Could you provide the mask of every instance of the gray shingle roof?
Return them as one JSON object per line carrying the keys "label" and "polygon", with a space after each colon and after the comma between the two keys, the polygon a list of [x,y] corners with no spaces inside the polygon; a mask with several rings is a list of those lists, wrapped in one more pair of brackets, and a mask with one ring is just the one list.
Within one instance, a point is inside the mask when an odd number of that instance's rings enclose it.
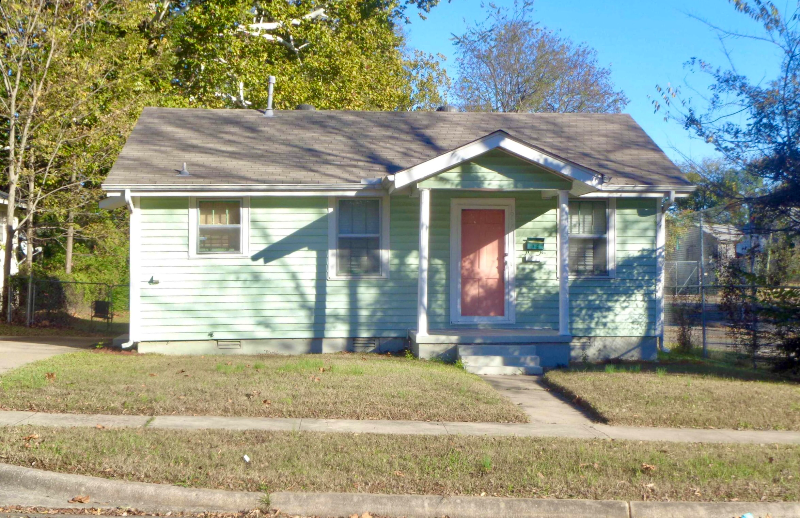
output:
{"label": "gray shingle roof", "polygon": [[[103,186],[185,185],[312,184],[354,183],[398,172],[499,130],[542,150],[611,177],[610,184],[685,186],[690,182],[630,116],[622,114],[518,114],[425,112],[279,111],[270,119],[253,110],[145,108]],[[175,177],[184,162],[192,176]]]}

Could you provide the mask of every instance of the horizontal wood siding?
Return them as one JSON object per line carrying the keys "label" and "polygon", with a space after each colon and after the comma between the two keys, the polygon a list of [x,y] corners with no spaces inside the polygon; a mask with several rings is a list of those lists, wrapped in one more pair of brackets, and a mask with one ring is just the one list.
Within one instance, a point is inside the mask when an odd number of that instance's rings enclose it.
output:
{"label": "horizontal wood siding", "polygon": [[656,239],[656,203],[654,198],[619,198],[616,202],[616,269],[617,275],[615,279],[573,279],[570,284],[571,333],[575,336],[654,336],[655,308],[656,267],[655,243]]}
{"label": "horizontal wood siding", "polygon": [[[516,292],[516,324],[501,327],[522,328],[537,327],[558,329],[558,281],[556,277],[556,202],[554,198],[543,199],[540,192],[518,193],[485,193],[462,191],[433,190],[431,194],[431,219],[429,285],[429,320],[431,329],[455,327],[450,324],[449,292],[450,288],[450,207],[452,198],[514,198],[516,218],[515,224]],[[545,237],[545,248],[541,263],[523,263],[524,242],[527,237]],[[462,325],[456,327],[471,327]]]}
{"label": "horizontal wood siding", "polygon": [[[406,336],[407,329],[415,325],[417,271],[417,240],[418,202],[405,196],[391,199],[390,275],[388,280],[327,280],[327,256],[328,242],[327,197],[275,198],[251,198],[250,257],[188,258],[188,199],[142,198],[142,249],[141,288],[142,330],[140,336],[142,341],[232,339]],[[152,277],[160,282],[154,285],[146,282]]]}
{"label": "horizontal wood siding", "polygon": [[503,190],[516,189],[571,189],[571,182],[540,167],[529,163],[501,151],[491,151],[469,162],[462,164],[419,183],[419,188],[446,189],[499,189]]}
{"label": "horizontal wood siding", "polygon": [[[384,280],[327,280],[327,198],[251,198],[250,251],[249,257],[188,258],[188,198],[142,198],[141,203],[141,271],[137,280],[141,288],[141,341],[181,340],[404,336],[415,324],[418,270],[418,198],[396,196],[391,198],[390,255],[390,277]],[[431,329],[449,328],[450,206],[451,198],[488,197],[515,198],[516,316],[516,327],[558,328],[558,280],[556,276],[556,241],[557,213],[555,197],[543,199],[540,192],[492,193],[434,190],[431,199],[429,318]],[[637,336],[654,334],[655,258],[655,202],[651,199],[621,199],[617,201],[616,232],[617,279],[573,279],[570,284],[571,331],[574,336]],[[540,263],[523,263],[524,242],[527,237],[545,237],[545,250]]]}

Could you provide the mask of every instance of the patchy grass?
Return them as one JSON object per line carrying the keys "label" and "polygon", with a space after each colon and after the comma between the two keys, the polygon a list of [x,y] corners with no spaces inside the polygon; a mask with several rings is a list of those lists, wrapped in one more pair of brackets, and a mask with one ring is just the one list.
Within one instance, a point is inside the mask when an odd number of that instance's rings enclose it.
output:
{"label": "patchy grass", "polygon": [[226,356],[171,356],[127,354],[87,351],[59,356],[30,364],[0,377],[0,405],[6,409],[52,412],[163,415],[169,414],[239,416],[492,422],[527,422],[527,415],[477,376],[450,365],[371,354]]}
{"label": "patchy grass", "polygon": [[[797,501],[800,497],[800,446],[649,443],[622,441],[500,437],[355,435],[300,432],[260,432],[53,428],[25,426],[0,428],[0,458],[3,462],[61,472],[196,487],[256,491],[362,492],[402,494],[489,495],[517,497],[647,500],[742,501]],[[252,461],[247,465],[241,458],[246,454]]]}
{"label": "patchy grass", "polygon": [[766,371],[742,368],[724,358],[703,361],[690,356],[662,356],[659,363],[641,363],[590,365],[576,365],[569,369],[549,371],[544,378],[547,383],[596,415],[599,419],[615,425],[772,430],[800,430],[800,384],[790,380],[781,379]]}

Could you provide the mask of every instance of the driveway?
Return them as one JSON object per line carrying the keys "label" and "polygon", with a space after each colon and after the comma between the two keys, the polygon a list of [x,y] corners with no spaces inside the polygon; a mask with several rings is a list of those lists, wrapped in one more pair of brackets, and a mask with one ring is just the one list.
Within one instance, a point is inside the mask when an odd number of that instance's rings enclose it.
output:
{"label": "driveway", "polygon": [[5,336],[0,338],[0,375],[25,364],[57,355],[91,347],[101,339],[94,337],[14,337]]}

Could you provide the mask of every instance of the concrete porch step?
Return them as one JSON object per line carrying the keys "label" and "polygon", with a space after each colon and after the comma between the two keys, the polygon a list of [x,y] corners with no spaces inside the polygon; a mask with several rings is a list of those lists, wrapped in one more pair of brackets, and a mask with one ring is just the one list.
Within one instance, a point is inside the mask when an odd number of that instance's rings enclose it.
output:
{"label": "concrete porch step", "polygon": [[543,372],[542,368],[538,366],[478,366],[465,364],[465,370],[470,373],[481,375],[541,375]]}
{"label": "concrete porch step", "polygon": [[529,356],[511,356],[489,355],[463,355],[459,357],[465,365],[474,366],[483,366],[488,367],[501,366],[524,367],[540,367],[539,356],[527,355]]}
{"label": "concrete porch step", "polygon": [[470,345],[458,344],[458,356],[504,356],[508,357],[519,356],[537,356],[537,346],[533,345]]}

